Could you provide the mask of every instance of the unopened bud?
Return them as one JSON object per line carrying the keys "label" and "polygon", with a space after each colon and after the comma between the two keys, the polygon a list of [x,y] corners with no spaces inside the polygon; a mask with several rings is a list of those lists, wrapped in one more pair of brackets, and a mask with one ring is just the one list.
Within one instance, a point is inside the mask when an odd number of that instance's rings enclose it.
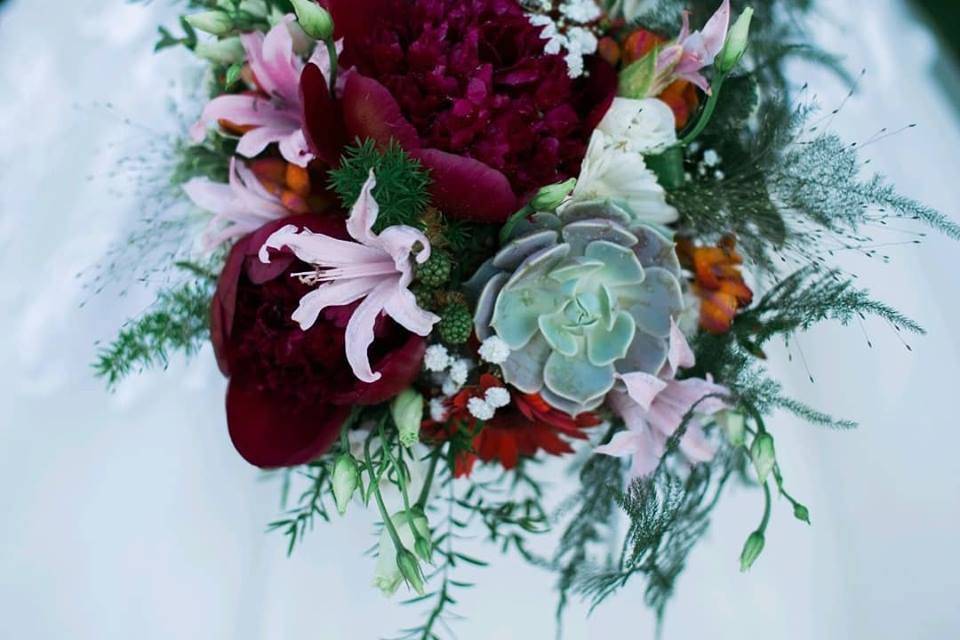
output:
{"label": "unopened bud", "polygon": [[774,443],[772,436],[766,432],[762,432],[754,440],[750,450],[750,454],[760,483],[765,483],[776,462]]}
{"label": "unopened bud", "polygon": [[760,531],[754,531],[748,538],[743,548],[740,558],[740,571],[744,572],[750,569],[763,550],[765,542],[764,534]]}
{"label": "unopened bud", "polygon": [[542,187],[531,202],[531,206],[535,211],[548,212],[554,211],[558,208],[574,189],[577,182],[576,178],[572,178],[566,181]]}
{"label": "unopened bud", "polygon": [[732,411],[725,411],[718,420],[723,427],[728,440],[733,447],[740,447],[744,445],[746,432],[745,425],[745,418],[742,414]]}
{"label": "unopened bud", "polygon": [[653,88],[656,83],[657,57],[657,50],[655,49],[643,57],[631,63],[620,72],[619,77],[618,96],[636,99],[647,98],[654,94]]}
{"label": "unopened bud", "polygon": [[245,51],[239,37],[232,37],[213,42],[198,42],[195,48],[195,53],[200,57],[215,63],[228,64],[240,63],[245,60]]}
{"label": "unopened bud", "polygon": [[421,394],[412,389],[408,388],[395,397],[391,403],[390,408],[392,418],[399,432],[399,438],[402,446],[409,447],[418,442],[421,424],[423,420],[424,400]]}
{"label": "unopened bud", "polygon": [[240,0],[239,9],[255,17],[263,19],[268,16],[269,10],[265,0]]}
{"label": "unopened bud", "polygon": [[222,11],[213,10],[185,16],[186,22],[196,29],[208,33],[218,36],[221,36],[231,32],[234,27],[233,22],[228,14]]}
{"label": "unopened bud", "polygon": [[343,516],[348,505],[360,483],[360,475],[357,463],[351,454],[347,452],[340,455],[335,463],[332,476],[333,493],[338,512]]}
{"label": "unopened bud", "polygon": [[424,594],[423,582],[423,578],[419,564],[415,556],[406,548],[402,548],[397,553],[396,563],[401,575],[408,585],[412,588],[420,595]]}
{"label": "unopened bud", "polygon": [[811,524],[810,518],[809,511],[806,506],[799,503],[793,503],[794,514],[795,518],[799,520],[808,524]]}
{"label": "unopened bud", "polygon": [[300,25],[307,34],[317,40],[327,41],[333,37],[334,25],[330,14],[322,7],[312,0],[291,0]]}
{"label": "unopened bud", "polygon": [[749,39],[749,33],[753,12],[752,7],[746,7],[729,31],[723,48],[715,60],[715,66],[718,72],[722,74],[730,73],[740,62],[746,50]]}

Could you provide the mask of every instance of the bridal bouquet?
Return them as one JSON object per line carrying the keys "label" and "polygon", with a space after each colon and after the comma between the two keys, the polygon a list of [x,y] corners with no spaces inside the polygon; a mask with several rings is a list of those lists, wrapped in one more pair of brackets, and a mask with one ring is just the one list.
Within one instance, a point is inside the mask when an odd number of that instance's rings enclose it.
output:
{"label": "bridal bouquet", "polygon": [[[285,470],[285,486],[304,490],[273,527],[288,535],[291,549],[315,523],[351,509],[375,509],[382,524],[373,581],[387,595],[405,588],[430,609],[409,637],[437,638],[461,588],[457,567],[481,562],[456,546],[468,530],[479,528],[502,553],[513,553],[556,574],[561,606],[574,594],[597,604],[636,577],[646,578],[645,601],[661,615],[679,574],[725,488],[733,482],[761,488],[757,522],[745,523],[740,565],[746,571],[760,556],[775,500],[809,523],[809,509],[790,493],[777,457],[771,415],[782,409],[824,426],[851,427],[786,396],[765,369],[766,345],[828,319],[846,323],[875,315],[898,332],[921,332],[919,325],[860,290],[829,259],[840,250],[880,256],[869,230],[894,218],[918,222],[960,238],[960,229],[937,213],[895,193],[881,178],[862,178],[855,148],[829,132],[813,108],[791,102],[781,60],[797,52],[828,63],[789,22],[798,2],[767,3],[756,11],[731,0],[693,2],[694,15],[668,0],[646,13],[632,0],[194,0],[179,35],[162,27],[160,47],[184,45],[206,63],[211,97],[173,156],[172,187],[191,202],[189,213],[159,221],[188,231],[164,256],[183,276],[101,351],[96,370],[113,384],[135,369],[166,363],[170,351],[196,352],[208,339],[226,379],[226,424],[236,452],[257,468]],[[568,457],[581,487],[569,498],[546,493],[544,479],[558,474],[546,459]],[[531,549],[530,538],[559,529],[559,548],[547,556]]]}

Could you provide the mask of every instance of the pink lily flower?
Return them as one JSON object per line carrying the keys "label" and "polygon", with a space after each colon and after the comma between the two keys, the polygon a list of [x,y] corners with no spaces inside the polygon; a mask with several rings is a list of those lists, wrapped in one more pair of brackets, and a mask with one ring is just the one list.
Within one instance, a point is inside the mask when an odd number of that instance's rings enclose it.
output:
{"label": "pink lily flower", "polygon": [[[303,108],[299,85],[305,63],[296,52],[289,25],[296,19],[292,14],[286,16],[265,35],[257,32],[240,35],[255,80],[261,92],[257,94],[235,94],[219,96],[206,105],[199,120],[191,129],[192,138],[199,143],[204,139],[208,124],[222,120],[247,130],[238,141],[237,153],[248,158],[257,157],[269,144],[278,143],[281,154],[286,161],[304,168],[313,158],[303,130]],[[330,74],[329,57],[325,47],[318,45],[310,61],[318,65],[327,79]]]}
{"label": "pink lily flower", "polygon": [[608,444],[595,448],[596,453],[618,457],[632,456],[632,477],[642,477],[654,472],[666,451],[667,441],[678,429],[689,412],[694,409],[695,415],[687,423],[686,430],[679,443],[680,451],[692,462],[711,461],[717,450],[705,436],[700,416],[710,416],[726,408],[726,402],[717,396],[726,396],[730,393],[727,388],[713,383],[709,375],[706,380],[693,378],[679,381],[674,378],[679,367],[687,368],[694,365],[694,354],[674,322],[671,331],[670,345],[667,362],[656,376],[641,372],[620,375],[626,390],[613,392],[609,398],[612,409],[624,420],[626,430],[616,433]]}
{"label": "pink lily flower", "polygon": [[[422,265],[430,256],[430,242],[423,233],[411,227],[400,225],[390,226],[378,235],[372,232],[380,208],[371,193],[377,183],[372,171],[351,211],[346,225],[347,231],[356,242],[347,241],[288,225],[271,234],[259,252],[260,261],[270,263],[270,249],[288,248],[300,259],[316,267],[314,271],[296,274],[305,284],[320,285],[302,298],[291,318],[305,331],[312,327],[323,310],[329,307],[344,306],[362,300],[348,321],[345,333],[346,357],[357,379],[370,384],[380,379],[381,373],[372,371],[367,352],[374,339],[374,326],[380,314],[384,313],[411,332],[421,336],[427,336],[440,318],[418,306],[414,294],[408,289],[414,277],[411,256]],[[413,252],[419,245],[420,251],[413,256]]]}
{"label": "pink lily flower", "polygon": [[204,250],[210,251],[226,241],[251,233],[267,222],[286,217],[291,214],[278,198],[269,192],[246,165],[235,158],[230,159],[229,184],[217,183],[205,178],[194,178],[183,185],[184,191],[195,205],[214,214],[203,237]]}
{"label": "pink lily flower", "polygon": [[682,28],[678,38],[659,53],[656,64],[656,77],[663,80],[657,83],[658,87],[666,88],[672,81],[679,78],[690,82],[709,94],[712,89],[700,70],[712,64],[717,56],[723,48],[727,35],[731,15],[730,0],[723,0],[722,4],[706,24],[702,31],[690,32],[689,12],[684,10]]}

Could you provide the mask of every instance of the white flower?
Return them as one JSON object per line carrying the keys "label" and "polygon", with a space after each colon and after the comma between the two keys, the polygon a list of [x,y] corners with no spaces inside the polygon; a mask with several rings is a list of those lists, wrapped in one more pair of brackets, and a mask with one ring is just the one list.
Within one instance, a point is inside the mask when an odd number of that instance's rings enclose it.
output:
{"label": "white flower", "polygon": [[503,364],[509,358],[511,351],[507,343],[498,336],[494,335],[484,340],[479,349],[479,355],[483,361],[493,364]]}
{"label": "white flower", "polygon": [[725,173],[720,170],[716,170],[714,174],[714,178],[719,181],[721,181],[725,179]]}
{"label": "white flower", "polygon": [[452,365],[452,359],[446,347],[440,344],[435,344],[427,348],[424,357],[424,369],[430,372],[443,372]]}
{"label": "white flower", "polygon": [[484,401],[489,405],[495,409],[507,406],[510,402],[510,393],[504,387],[492,387],[486,390]]}
{"label": "white flower", "polygon": [[429,403],[429,411],[431,419],[436,422],[443,422],[447,419],[449,412],[447,407],[445,398],[432,398]]}
{"label": "white flower", "polygon": [[477,398],[472,398],[468,401],[467,408],[470,414],[479,420],[483,421],[491,419],[495,414],[495,408],[483,399]]}
{"label": "white flower", "polygon": [[450,367],[450,379],[460,387],[466,383],[472,364],[468,359],[459,359],[454,361]]}
{"label": "white flower", "polygon": [[459,392],[463,385],[462,384],[458,384],[449,377],[442,383],[442,391],[444,395],[449,396],[454,395]]}
{"label": "white flower", "polygon": [[636,217],[637,221],[652,224],[671,224],[679,218],[677,210],[666,202],[666,192],[658,182],[655,174],[646,167],[643,157],[640,153],[624,150],[600,130],[594,130],[573,196],[573,201],[579,201],[597,199],[601,200],[608,199],[625,204]]}
{"label": "white flower", "polygon": [[718,165],[720,161],[720,156],[714,149],[709,149],[704,152],[703,157],[703,162],[709,167],[714,167]]}
{"label": "white flower", "polygon": [[600,8],[594,0],[567,0],[560,6],[560,12],[571,21],[583,24],[587,24],[596,20],[602,16],[602,12]]}
{"label": "white flower", "polygon": [[657,154],[677,143],[675,115],[667,104],[657,98],[639,99],[622,98],[618,96],[596,128],[604,133],[617,145],[628,151],[644,154]]}

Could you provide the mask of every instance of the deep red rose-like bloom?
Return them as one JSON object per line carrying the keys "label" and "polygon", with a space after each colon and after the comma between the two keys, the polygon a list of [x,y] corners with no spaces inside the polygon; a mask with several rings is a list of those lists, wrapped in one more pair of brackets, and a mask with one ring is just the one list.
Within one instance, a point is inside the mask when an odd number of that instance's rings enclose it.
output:
{"label": "deep red rose-like bloom", "polygon": [[[551,455],[561,455],[572,453],[573,449],[565,438],[586,439],[587,435],[584,430],[600,424],[601,420],[593,413],[586,413],[574,418],[551,407],[537,394],[524,394],[512,392],[510,405],[497,410],[493,418],[484,422],[481,430],[473,439],[473,451],[460,454],[456,461],[455,477],[469,476],[477,460],[488,462],[498,461],[507,470],[515,468],[521,457],[531,457],[541,450]],[[427,423],[424,430],[427,439],[442,441],[452,436],[455,429],[470,428],[476,421],[469,413],[467,406],[470,399],[476,397],[482,398],[488,388],[504,386],[495,376],[483,375],[477,386],[466,388],[451,399],[450,414],[445,424]]]}
{"label": "deep red rose-like bloom", "polygon": [[[453,217],[501,223],[540,187],[577,175],[592,131],[607,110],[616,92],[616,71],[597,56],[588,63],[588,77],[570,80],[563,56],[543,53],[544,41],[515,0],[327,0],[339,37],[345,41],[341,64],[348,69],[343,95],[336,101],[329,96],[318,68],[308,66],[301,79],[307,135],[320,158],[335,157],[337,145],[354,138],[371,138],[383,145],[393,139],[431,170],[434,182],[433,203]],[[339,117],[345,125],[340,133],[331,133]]]}
{"label": "deep red rose-like bloom", "polygon": [[338,436],[352,405],[382,403],[408,386],[420,370],[425,344],[421,337],[410,334],[384,316],[379,320],[370,354],[374,369],[382,372],[382,379],[370,385],[356,380],[345,357],[343,333],[354,307],[329,308],[312,328],[305,332],[290,318],[302,296],[311,289],[289,274],[312,269],[288,253],[277,255],[270,264],[262,264],[256,255],[268,236],[288,223],[347,240],[343,216],[309,214],[272,222],[235,244],[220,277],[211,308],[211,338],[220,368],[230,379],[226,403],[230,436],[239,453],[252,464],[266,468],[289,466],[306,463],[326,451]]}

